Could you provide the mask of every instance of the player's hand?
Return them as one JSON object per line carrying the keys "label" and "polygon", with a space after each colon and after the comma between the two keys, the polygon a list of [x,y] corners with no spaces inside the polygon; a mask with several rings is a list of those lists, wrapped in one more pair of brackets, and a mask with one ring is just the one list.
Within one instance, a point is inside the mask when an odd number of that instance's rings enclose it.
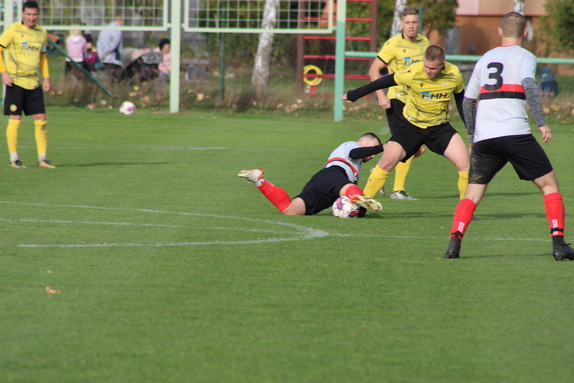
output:
{"label": "player's hand", "polygon": [[379,106],[380,106],[384,109],[389,109],[391,106],[390,101],[382,91],[381,92],[377,92],[377,97]]}
{"label": "player's hand", "polygon": [[2,72],[2,81],[4,85],[10,87],[13,85],[11,76],[9,74],[6,70],[5,72]]}
{"label": "player's hand", "polygon": [[546,125],[539,127],[540,132],[541,130],[542,136],[542,140],[544,143],[548,143],[551,139],[551,132],[550,128]]}
{"label": "player's hand", "polygon": [[43,81],[43,91],[45,92],[49,92],[51,88],[51,84],[49,78],[45,78]]}
{"label": "player's hand", "polygon": [[349,101],[347,98],[347,93],[344,93],[342,97],[341,96],[341,100],[346,101],[348,103],[352,103],[352,101]]}

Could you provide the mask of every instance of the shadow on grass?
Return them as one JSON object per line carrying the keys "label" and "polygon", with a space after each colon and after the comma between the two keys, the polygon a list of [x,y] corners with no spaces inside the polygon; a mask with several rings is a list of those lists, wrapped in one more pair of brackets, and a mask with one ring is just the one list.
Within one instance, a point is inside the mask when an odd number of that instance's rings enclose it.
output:
{"label": "shadow on grass", "polygon": [[[486,192],[484,198],[497,197],[516,197],[534,195],[540,195],[542,199],[542,195],[538,189],[535,186],[531,192]],[[446,199],[459,198],[458,194],[446,194],[441,196],[435,197],[430,197],[427,199]]]}
{"label": "shadow on grass", "polygon": [[139,166],[160,165],[166,165],[170,163],[166,162],[148,162],[150,163],[136,162],[132,163],[126,162],[111,162],[107,163],[104,162],[100,163],[83,164],[65,165],[58,165],[59,169],[61,167],[83,167],[106,166]]}

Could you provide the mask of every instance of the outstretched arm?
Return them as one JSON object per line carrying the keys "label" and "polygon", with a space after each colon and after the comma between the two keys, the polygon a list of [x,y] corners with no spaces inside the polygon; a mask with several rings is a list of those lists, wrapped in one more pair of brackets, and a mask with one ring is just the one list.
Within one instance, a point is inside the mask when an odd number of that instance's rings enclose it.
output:
{"label": "outstretched arm", "polygon": [[357,159],[364,158],[381,153],[383,150],[383,146],[382,144],[380,145],[365,147],[355,148],[349,152],[349,157],[353,159]]}
{"label": "outstretched arm", "polygon": [[354,102],[360,98],[377,90],[386,88],[397,85],[394,78],[394,74],[384,76],[366,85],[361,87],[354,90],[349,91],[344,95],[342,99],[350,102]]}

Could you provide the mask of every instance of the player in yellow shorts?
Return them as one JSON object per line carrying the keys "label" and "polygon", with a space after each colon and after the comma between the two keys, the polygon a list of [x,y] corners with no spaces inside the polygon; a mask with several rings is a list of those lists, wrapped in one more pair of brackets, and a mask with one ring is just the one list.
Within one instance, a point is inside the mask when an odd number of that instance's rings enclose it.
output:
{"label": "player in yellow shorts", "polygon": [[[429,46],[429,41],[425,36],[418,34],[419,24],[419,13],[417,8],[408,6],[403,9],[401,16],[402,33],[387,40],[371,65],[369,72],[370,80],[374,81],[378,79],[382,70],[387,66],[390,74],[397,72],[412,64],[423,61],[425,49]],[[386,96],[382,89],[375,91],[379,106],[386,110],[387,119],[391,133],[395,133],[401,123],[403,110],[406,101],[407,91],[402,85],[389,87]],[[406,180],[413,159],[424,152],[424,145],[420,151],[404,162],[400,162],[395,169],[394,186],[390,195],[390,199],[417,200],[404,191]]]}
{"label": "player in yellow shorts", "polygon": [[400,161],[406,161],[424,145],[432,151],[445,157],[457,167],[459,176],[458,187],[460,198],[463,198],[468,184],[469,156],[465,143],[457,132],[449,123],[449,102],[453,97],[456,101],[457,107],[462,118],[462,103],[464,96],[464,88],[462,76],[458,68],[454,65],[444,61],[445,50],[440,45],[432,45],[427,48],[423,62],[417,63],[391,75],[383,77],[360,88],[347,92],[341,99],[352,102],[376,90],[397,85],[405,86],[408,93],[403,115],[404,119],[397,130],[391,137],[385,146],[382,158],[372,172],[364,189],[365,196],[372,197],[383,187],[389,174]]}
{"label": "player in yellow shorts", "polygon": [[[42,168],[56,168],[46,159],[47,145],[46,114],[42,91],[47,92],[51,89],[48,63],[46,55],[47,34],[46,30],[36,24],[39,12],[38,4],[34,1],[27,1],[23,4],[22,21],[13,24],[3,32],[0,38],[0,68],[3,84],[7,87],[4,99],[4,114],[9,116],[9,120],[6,134],[10,156],[10,166],[16,168],[25,168],[18,156],[17,148],[18,144],[18,132],[22,118],[22,111],[26,115],[32,115],[35,127],[35,136],[38,154],[38,166]],[[43,83],[40,87],[39,75],[40,69],[43,77]],[[5,62],[2,57],[2,53],[5,49],[7,53]]]}

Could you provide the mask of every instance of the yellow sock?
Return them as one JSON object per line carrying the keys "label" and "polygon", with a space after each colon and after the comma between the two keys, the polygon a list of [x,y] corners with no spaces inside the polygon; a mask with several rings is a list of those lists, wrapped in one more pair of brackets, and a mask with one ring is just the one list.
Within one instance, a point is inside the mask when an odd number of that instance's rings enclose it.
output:
{"label": "yellow sock", "polygon": [[405,191],[405,185],[406,179],[410,169],[412,160],[413,160],[414,156],[412,156],[405,162],[399,162],[395,168],[395,175],[393,191]]}
{"label": "yellow sock", "polygon": [[389,173],[380,168],[377,164],[372,171],[365,187],[363,190],[363,192],[366,197],[373,198],[377,193],[384,185],[389,175]]}
{"label": "yellow sock", "polygon": [[7,142],[9,153],[17,153],[18,141],[18,130],[22,120],[10,119],[9,120],[6,133],[7,138]]}
{"label": "yellow sock", "polygon": [[40,120],[34,120],[35,130],[35,136],[37,147],[38,156],[42,155],[46,155],[48,142],[47,135],[47,128],[46,130],[47,121],[44,119]]}
{"label": "yellow sock", "polygon": [[469,172],[467,171],[463,172],[459,171],[458,174],[459,174],[458,183],[458,188],[461,200],[464,198],[466,190],[468,185],[469,177]]}

